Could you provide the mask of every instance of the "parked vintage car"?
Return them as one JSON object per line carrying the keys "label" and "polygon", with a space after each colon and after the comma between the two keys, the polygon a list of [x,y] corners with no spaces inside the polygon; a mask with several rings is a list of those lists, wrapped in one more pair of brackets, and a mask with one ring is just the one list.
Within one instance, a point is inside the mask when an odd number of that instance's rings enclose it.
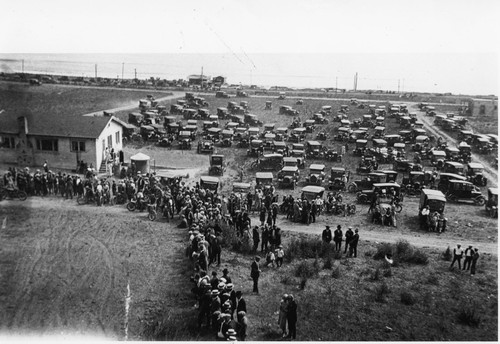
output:
{"label": "parked vintage car", "polygon": [[403,177],[402,184],[402,189],[405,194],[411,195],[415,195],[419,194],[421,190],[425,187],[429,186],[432,179],[432,172],[428,171],[410,171],[407,177]]}
{"label": "parked vintage car", "polygon": [[273,186],[273,174],[270,172],[257,172],[256,175],[256,187],[270,187],[272,184]]}
{"label": "parked vintage car", "polygon": [[212,142],[217,142],[220,140],[221,136],[222,129],[220,128],[208,128],[210,129],[206,130],[205,139],[210,140],[214,141]]}
{"label": "parked vintage car", "polygon": [[305,159],[302,157],[297,157],[291,156],[289,157],[284,157],[283,160],[284,166],[296,166],[299,168],[304,168],[305,166]]}
{"label": "parked vintage car", "polygon": [[216,156],[215,154],[210,156],[210,160],[209,175],[223,175],[224,172],[226,168],[224,155],[217,154]]}
{"label": "parked vintage car", "polygon": [[[396,197],[400,197],[400,185],[396,183],[374,183],[371,189],[367,189],[359,191],[356,196],[357,202],[362,204],[366,203],[370,203],[373,198],[377,195],[379,196],[381,203],[388,203],[392,200],[392,196],[389,196],[393,193]],[[384,202],[385,199],[388,202]],[[401,210],[400,208],[398,212]]]}
{"label": "parked vintage car", "polygon": [[439,150],[433,150],[431,153],[430,159],[431,165],[435,167],[439,170],[443,168],[446,155],[445,151]]}
{"label": "parked vintage car", "polygon": [[322,154],[323,146],[320,142],[316,141],[306,141],[306,146],[305,144],[306,152],[306,157],[308,158],[312,158],[317,159],[322,158]]}
{"label": "parked vintage car", "polygon": [[273,141],[272,144],[272,151],[279,154],[284,155],[287,147],[286,143],[283,141]]}
{"label": "parked vintage car", "polygon": [[447,201],[445,196],[442,192],[438,190],[428,189],[423,189],[420,195],[419,212],[420,214],[424,207],[428,206],[430,213],[437,212],[441,214],[445,211],[446,200]]}
{"label": "parked vintage car", "polygon": [[320,199],[323,199],[325,188],[320,186],[316,186],[310,185],[303,188],[302,187],[301,194],[301,199],[306,199],[310,201],[312,201],[318,199],[318,195]]}
{"label": "parked vintage car", "polygon": [[439,181],[437,187],[439,190],[445,192],[448,188],[450,179],[451,180],[456,180],[465,181],[468,179],[464,176],[458,175],[459,174],[447,173],[440,173],[439,177]]}
{"label": "parked vintage car", "polygon": [[466,173],[465,169],[465,165],[462,164],[454,161],[445,161],[442,170],[441,168],[441,172],[447,173],[451,173],[455,174],[462,175],[464,176]]}
{"label": "parked vintage car", "polygon": [[245,114],[244,117],[244,122],[249,125],[252,126],[262,126],[263,122],[259,120],[258,119],[256,115],[252,114]]}
{"label": "parked vintage car", "polygon": [[366,150],[368,141],[364,139],[358,139],[355,144],[356,144],[356,146],[352,153],[356,156],[363,156]]}
{"label": "parked vintage car", "polygon": [[487,185],[487,178],[483,175],[484,167],[482,164],[478,163],[469,163],[467,166],[467,174],[466,174],[468,181],[472,182],[474,185],[483,187]]}
{"label": "parked vintage car", "polygon": [[217,114],[218,118],[224,120],[229,118],[230,117],[228,108],[223,107],[218,107],[217,110]]}
{"label": "parked vintage car", "polygon": [[498,188],[489,188],[488,191],[488,199],[485,205],[485,209],[489,217],[498,218]]}
{"label": "parked vintage car", "polygon": [[200,179],[200,188],[208,190],[210,190],[215,193],[217,193],[220,183],[219,178],[210,176],[201,176]]}
{"label": "parked vintage car", "polygon": [[314,116],[311,119],[317,124],[328,124],[329,122],[323,115],[322,113],[317,113],[312,115]]}
{"label": "parked vintage car", "polygon": [[473,201],[475,205],[481,206],[485,205],[486,201],[485,197],[481,193],[478,187],[469,182],[460,180],[450,180],[447,188],[444,192],[448,201],[452,202],[469,201]]}
{"label": "parked vintage car", "polygon": [[214,151],[214,146],[213,141],[209,140],[203,140],[198,142],[197,151],[197,153],[207,153],[212,154]]}
{"label": "parked vintage car", "polygon": [[247,151],[247,155],[253,157],[257,157],[262,154],[263,154],[264,148],[264,144],[262,140],[252,140],[250,143],[249,149]]}
{"label": "parked vintage car", "polygon": [[292,129],[292,133],[289,138],[288,141],[291,142],[295,142],[297,143],[305,140],[306,132],[306,128],[302,127],[298,128],[296,128]]}
{"label": "parked vintage car", "polygon": [[232,192],[244,195],[248,194],[251,190],[251,184],[249,183],[238,182],[234,182]]}
{"label": "parked vintage car", "polygon": [[380,183],[387,176],[383,173],[377,172],[376,173],[372,172],[365,177],[363,179],[354,181],[350,183],[347,189],[350,193],[354,193],[364,189],[368,189],[372,187],[374,183]]}
{"label": "parked vintage car", "polygon": [[321,185],[325,178],[325,165],[321,164],[311,164],[309,168],[310,170],[309,176],[306,179],[306,183],[309,184],[317,185]]}
{"label": "parked vintage car", "polygon": [[265,154],[263,155],[259,158],[252,164],[252,168],[254,169],[266,171],[273,170],[280,170],[283,166],[283,155],[275,153],[270,153],[272,154]]}
{"label": "parked vintage car", "polygon": [[279,187],[285,188],[290,187],[294,189],[299,179],[299,170],[297,166],[284,166],[278,174],[277,176],[278,180],[278,183]]}
{"label": "parked vintage car", "polygon": [[266,101],[265,106],[265,110],[272,110],[272,101]]}
{"label": "parked vintage car", "polygon": [[342,167],[332,167],[331,172],[331,174],[328,187],[330,190],[338,190],[345,191],[350,178],[350,171],[349,171]]}

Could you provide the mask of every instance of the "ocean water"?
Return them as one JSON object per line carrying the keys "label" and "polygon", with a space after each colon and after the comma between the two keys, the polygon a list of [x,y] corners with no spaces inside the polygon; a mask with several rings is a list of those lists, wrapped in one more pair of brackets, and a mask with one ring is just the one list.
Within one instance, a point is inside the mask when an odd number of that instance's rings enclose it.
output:
{"label": "ocean water", "polygon": [[0,72],[21,72],[24,64],[24,71],[28,72],[91,77],[95,76],[95,69],[97,64],[97,77],[122,78],[134,78],[136,72],[139,79],[158,77],[162,79],[186,79],[189,74],[202,74],[214,77],[220,75],[225,76],[229,84],[254,84],[265,87],[277,86],[298,87],[333,87],[353,89],[355,74],[358,73],[357,89],[386,90],[408,92],[414,91],[429,92],[451,92],[457,94],[497,94],[497,62],[495,54],[412,54],[408,53],[396,54],[268,54],[228,54],[0,54]]}

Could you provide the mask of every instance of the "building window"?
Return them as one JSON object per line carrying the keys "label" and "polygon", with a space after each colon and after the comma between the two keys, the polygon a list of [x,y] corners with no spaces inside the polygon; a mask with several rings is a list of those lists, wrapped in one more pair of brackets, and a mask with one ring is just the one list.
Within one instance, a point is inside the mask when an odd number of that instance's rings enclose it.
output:
{"label": "building window", "polygon": [[120,132],[118,132],[120,131],[116,132],[115,137],[115,141],[117,144],[120,143]]}
{"label": "building window", "polygon": [[0,137],[1,147],[6,148],[11,148],[11,149],[15,148],[15,141],[14,137]]}
{"label": "building window", "polygon": [[37,150],[48,151],[58,151],[58,140],[56,139],[37,139],[36,142]]}
{"label": "building window", "polygon": [[74,152],[84,152],[86,151],[85,142],[86,141],[71,141],[71,151]]}
{"label": "building window", "polygon": [[112,135],[109,135],[107,139],[107,141],[108,147],[112,147]]}
{"label": "building window", "polygon": [[484,105],[480,105],[479,112],[480,115],[485,115],[486,111],[486,106]]}

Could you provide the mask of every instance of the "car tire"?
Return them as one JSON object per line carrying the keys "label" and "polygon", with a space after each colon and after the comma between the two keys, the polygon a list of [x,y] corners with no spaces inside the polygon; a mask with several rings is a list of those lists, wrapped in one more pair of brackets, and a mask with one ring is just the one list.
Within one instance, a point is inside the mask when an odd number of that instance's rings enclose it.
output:
{"label": "car tire", "polygon": [[474,204],[478,206],[484,206],[486,202],[485,198],[482,196],[478,196],[478,197],[474,199]]}

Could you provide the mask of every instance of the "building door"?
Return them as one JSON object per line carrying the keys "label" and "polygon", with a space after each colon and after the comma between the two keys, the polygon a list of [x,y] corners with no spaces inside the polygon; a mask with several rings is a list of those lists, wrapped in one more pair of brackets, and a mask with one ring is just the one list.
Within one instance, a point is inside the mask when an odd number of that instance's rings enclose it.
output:
{"label": "building door", "polygon": [[105,152],[106,144],[105,146],[105,141],[103,138],[102,143],[102,159],[103,161],[106,157],[105,156]]}

